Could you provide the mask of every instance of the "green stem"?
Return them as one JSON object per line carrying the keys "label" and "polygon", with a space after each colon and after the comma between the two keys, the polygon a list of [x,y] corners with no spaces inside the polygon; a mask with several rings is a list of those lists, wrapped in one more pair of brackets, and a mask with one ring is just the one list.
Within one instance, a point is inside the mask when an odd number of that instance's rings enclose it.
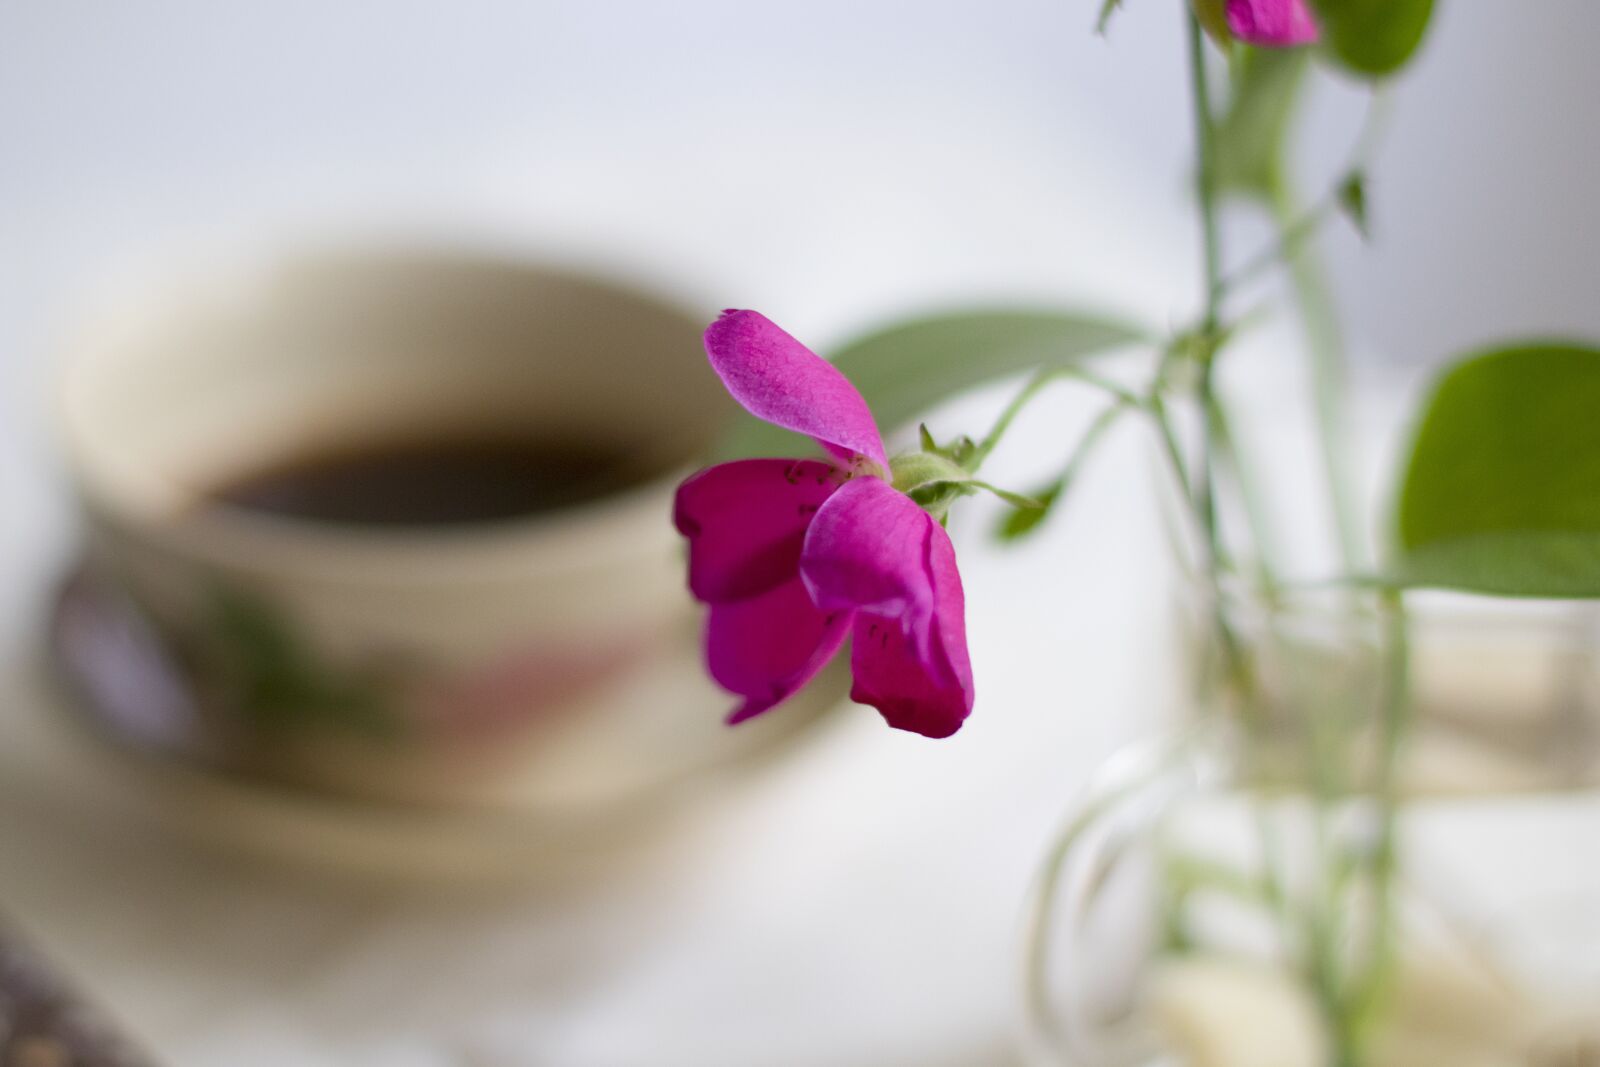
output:
{"label": "green stem", "polygon": [[[1324,482],[1337,534],[1340,559],[1346,572],[1360,570],[1365,558],[1350,474],[1347,468],[1346,395],[1344,343],[1328,285],[1309,243],[1300,240],[1287,247],[1290,279],[1305,334],[1310,359],[1317,430]],[[1300,217],[1286,183],[1279,183],[1273,197],[1273,210],[1284,239]]]}
{"label": "green stem", "polygon": [[1206,71],[1203,32],[1198,20],[1191,12],[1188,19],[1190,71],[1193,96],[1198,164],[1197,189],[1202,235],[1202,249],[1206,295],[1204,325],[1207,333],[1214,333],[1220,317],[1220,302],[1217,292],[1221,278],[1221,246],[1217,207],[1213,113],[1209,81]]}
{"label": "green stem", "polygon": [[[1196,479],[1188,499],[1198,511],[1206,556],[1204,568],[1212,601],[1212,614],[1228,683],[1234,696],[1248,713],[1252,703],[1253,677],[1242,646],[1229,620],[1222,588],[1221,573],[1225,560],[1216,506],[1215,447],[1213,420],[1208,415],[1218,404],[1214,383],[1215,349],[1220,330],[1220,291],[1222,256],[1216,179],[1214,114],[1206,65],[1204,32],[1192,9],[1188,15],[1188,38],[1197,159],[1196,200],[1201,224],[1204,308],[1201,335],[1205,341],[1196,388],[1196,401],[1201,414],[1201,442]],[[1160,418],[1164,433],[1171,439],[1169,420]]]}
{"label": "green stem", "polygon": [[1159,392],[1153,392],[1146,405],[1156,426],[1158,440],[1162,447],[1162,451],[1186,504],[1192,509],[1196,497],[1192,480],[1166,406]]}
{"label": "green stem", "polygon": [[[1209,411],[1214,402],[1214,379],[1215,353],[1211,346],[1217,335],[1220,318],[1220,293],[1222,253],[1217,203],[1213,114],[1209,81],[1206,70],[1203,32],[1197,17],[1191,11],[1188,18],[1190,62],[1198,168],[1196,178],[1197,203],[1202,231],[1202,256],[1204,276],[1204,306],[1202,333],[1208,343],[1201,366],[1197,391],[1202,411]],[[1219,539],[1215,497],[1210,420],[1206,418],[1203,429],[1198,502],[1210,547],[1215,550]]]}
{"label": "green stem", "polygon": [[1385,635],[1385,680],[1381,706],[1379,758],[1373,792],[1380,819],[1372,869],[1376,914],[1373,921],[1372,942],[1361,981],[1350,999],[1356,1012],[1365,1014],[1376,999],[1393,954],[1393,897],[1398,855],[1400,787],[1400,758],[1412,715],[1410,684],[1410,645],[1407,616],[1401,594],[1391,589],[1384,591],[1381,602]]}
{"label": "green stem", "polygon": [[[1214,126],[1209,80],[1206,69],[1203,30],[1192,10],[1187,20],[1197,159],[1196,194],[1201,226],[1204,306],[1201,333],[1206,342],[1197,383],[1198,402],[1203,413],[1210,410],[1214,402],[1215,341],[1220,320],[1221,242],[1218,218],[1215,167]],[[1202,419],[1202,440],[1196,503],[1201,517],[1214,578],[1221,556],[1215,494],[1212,431],[1209,418]]]}
{"label": "green stem", "polygon": [[1278,265],[1287,266],[1311,360],[1316,421],[1325,484],[1337,536],[1339,554],[1345,572],[1357,572],[1366,560],[1361,531],[1361,517],[1346,464],[1347,448],[1344,344],[1330,290],[1315,254],[1313,239],[1323,224],[1340,209],[1342,190],[1348,182],[1365,174],[1387,118],[1387,97],[1375,91],[1368,106],[1361,131],[1342,177],[1310,210],[1299,210],[1281,161],[1270,184],[1269,200],[1277,231],[1275,242],[1219,282],[1216,297],[1220,301],[1242,285]]}
{"label": "green stem", "polygon": [[1057,496],[1076,481],[1087,462],[1107,432],[1129,408],[1125,402],[1119,400],[1114,402],[1097,415],[1077,442],[1059,476],[1046,490],[1046,495]]}
{"label": "green stem", "polygon": [[1278,228],[1271,244],[1232,270],[1220,283],[1219,300],[1284,263],[1292,261],[1301,251],[1304,245],[1339,208],[1338,190],[1334,189],[1317,205],[1290,221],[1286,207],[1274,206],[1274,220]]}
{"label": "green stem", "polygon": [[1041,371],[1035,374],[1002,412],[984,439],[980,442],[967,465],[969,473],[976,473],[983,462],[999,443],[1016,418],[1026,406],[1051,379],[1050,372]]}
{"label": "green stem", "polygon": [[1058,369],[1052,373],[1093,387],[1107,393],[1126,405],[1140,407],[1144,405],[1144,399],[1132,390],[1104,377],[1083,369],[1073,367]]}
{"label": "green stem", "polygon": [[978,445],[966,465],[968,472],[975,474],[982,464],[999,444],[1017,417],[1048,383],[1059,379],[1075,380],[1110,394],[1123,406],[1143,406],[1144,401],[1130,390],[1106,378],[1078,368],[1066,367],[1038,372],[1008,404],[989,431]]}
{"label": "green stem", "polygon": [[1252,470],[1248,466],[1234,437],[1226,413],[1220,405],[1214,404],[1206,416],[1211,420],[1213,437],[1217,448],[1217,459],[1222,472],[1231,476],[1234,490],[1241,502],[1255,548],[1256,577],[1269,604],[1275,604],[1282,588],[1273,566],[1273,560],[1280,558],[1276,537]]}
{"label": "green stem", "polygon": [[[1244,652],[1232,630],[1219,588],[1223,556],[1216,503],[1217,432],[1227,426],[1226,414],[1215,392],[1215,368],[1223,291],[1221,238],[1218,218],[1213,117],[1201,26],[1191,10],[1189,14],[1189,45],[1198,163],[1196,190],[1201,227],[1205,301],[1201,335],[1205,341],[1195,394],[1203,420],[1196,505],[1205,531],[1218,637],[1249,730],[1269,709],[1259,706]],[[1304,255],[1291,260],[1301,298],[1303,315],[1315,335],[1312,343],[1319,426],[1323,440],[1325,461],[1339,519],[1341,549],[1347,553],[1354,541],[1350,539],[1338,455],[1339,398],[1328,391],[1340,388],[1338,345],[1329,301],[1315,299],[1324,294]],[[1348,1020],[1338,973],[1338,934],[1333,912],[1318,892],[1313,894],[1304,931],[1307,971],[1332,1041],[1332,1062],[1340,1067],[1352,1067],[1359,1062],[1359,1052]],[[1312,801],[1320,854],[1327,854],[1326,797],[1319,787]],[[1286,242],[1298,216],[1280,203],[1280,223]],[[1286,922],[1283,934],[1293,936]]]}

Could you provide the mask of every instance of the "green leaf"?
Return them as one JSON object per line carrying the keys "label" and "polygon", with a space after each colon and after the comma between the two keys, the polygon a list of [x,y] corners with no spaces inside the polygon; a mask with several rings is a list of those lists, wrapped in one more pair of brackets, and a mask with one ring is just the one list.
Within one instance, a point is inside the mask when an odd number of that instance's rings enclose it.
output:
{"label": "green leaf", "polygon": [[1441,377],[1424,409],[1401,487],[1397,513],[1399,555],[1389,575],[1397,583],[1520,597],[1600,597],[1600,353],[1600,349],[1567,343],[1529,343],[1483,353],[1454,365]]}
{"label": "green leaf", "polygon": [[[1027,309],[946,313],[901,323],[871,334],[840,349],[832,359],[868,401],[880,428],[889,432],[948,399],[974,387],[1034,369],[1070,367],[1086,357],[1149,339],[1141,329],[1110,318],[1066,311]],[[810,454],[816,448],[794,435],[747,417],[740,419],[716,451],[716,459]]]}
{"label": "green leaf", "polygon": [[1234,38],[1227,23],[1225,0],[1191,0],[1191,7],[1198,22],[1217,47],[1231,54]]}
{"label": "green leaf", "polygon": [[996,532],[998,539],[1004,542],[1015,541],[1029,534],[1041,525],[1065,488],[1064,484],[1058,481],[1031,495],[1040,505],[1035,508],[1016,508],[1004,514]]}
{"label": "green leaf", "polygon": [[1216,185],[1221,191],[1270,199],[1282,182],[1285,147],[1308,62],[1307,49],[1240,49],[1232,66],[1232,92],[1226,112],[1220,118],[1215,128],[1214,160]]}
{"label": "green leaf", "polygon": [[1388,583],[1411,587],[1451,589],[1503,597],[1590,599],[1600,597],[1600,535],[1549,531],[1518,531],[1501,534],[1485,534],[1420,546],[1406,552],[1390,574]]}
{"label": "green leaf", "polygon": [[1078,480],[1079,475],[1108,431],[1122,415],[1134,405],[1119,400],[1100,413],[1077,442],[1065,467],[1056,480],[1032,495],[1038,506],[1031,509],[1020,509],[1005,516],[996,531],[997,538],[1003,542],[1014,541],[1034,531]]}
{"label": "green leaf", "polygon": [[1042,511],[1046,506],[1041,500],[1006,490],[984,481],[967,476],[925,481],[907,490],[908,495],[919,504],[931,508],[947,507],[950,501],[959,496],[970,495],[976,491],[986,491],[1017,509],[1032,511]]}
{"label": "green leaf", "polygon": [[1015,509],[1033,512],[1043,512],[1047,506],[1044,502],[1036,498],[1000,488],[988,482],[972,479],[965,483],[988,492],[995,496]]}
{"label": "green leaf", "polygon": [[1370,239],[1369,221],[1366,191],[1365,176],[1361,171],[1356,171],[1347,176],[1340,184],[1337,190],[1338,206],[1349,219],[1363,239]]}
{"label": "green leaf", "polygon": [[1433,0],[1312,0],[1327,48],[1343,66],[1360,75],[1377,78],[1393,74],[1411,58],[1424,38],[1433,11]]}
{"label": "green leaf", "polygon": [[1104,0],[1096,23],[1096,33],[1102,35],[1106,33],[1110,21],[1114,14],[1121,6],[1123,0]]}

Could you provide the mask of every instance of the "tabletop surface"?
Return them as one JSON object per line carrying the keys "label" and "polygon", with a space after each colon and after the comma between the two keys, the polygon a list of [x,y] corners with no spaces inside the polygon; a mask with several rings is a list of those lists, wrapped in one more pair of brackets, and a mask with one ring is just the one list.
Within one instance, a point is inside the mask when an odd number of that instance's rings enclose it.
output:
{"label": "tabletop surface", "polygon": [[972,722],[953,742],[937,743],[884,729],[870,709],[848,708],[754,777],[719,786],[678,826],[618,871],[477,886],[351,876],[278,860],[253,860],[196,844],[177,832],[75,730],[35,659],[19,663],[7,682],[6,744],[0,751],[0,902],[70,975],[164,1063],[560,1064],[965,1064],[1005,1062],[1015,1020],[1019,914],[1038,856],[1091,765],[1153,718],[1152,633],[1162,616],[1158,538],[1128,538],[1147,503],[1100,478],[1076,504],[1095,519],[1011,553],[988,547],[980,522],[955,526],[969,589],[974,660],[982,696]]}

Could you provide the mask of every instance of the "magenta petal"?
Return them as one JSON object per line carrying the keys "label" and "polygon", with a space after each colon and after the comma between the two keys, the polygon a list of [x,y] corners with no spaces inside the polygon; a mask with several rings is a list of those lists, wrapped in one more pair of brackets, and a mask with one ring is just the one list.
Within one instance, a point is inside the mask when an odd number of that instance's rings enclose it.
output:
{"label": "magenta petal", "polygon": [[956,731],[972,709],[974,689],[965,636],[964,596],[952,546],[944,529],[915,503],[880,480],[863,477],[845,484],[819,511],[808,532],[801,558],[801,573],[817,605],[824,610],[856,610],[852,699],[877,707],[891,726],[937,738]]}
{"label": "magenta petal", "polygon": [[819,510],[806,534],[799,569],[818,606],[826,610],[871,610],[893,616],[930,609],[932,602],[923,602],[931,595],[923,561],[926,530],[933,519],[907,497],[879,478],[860,476],[846,483]]}
{"label": "magenta petal", "polygon": [[728,310],[705,331],[705,346],[712,366],[734,398],[752,414],[768,422],[810,436],[841,458],[869,457],[887,470],[888,462],[880,434],[866,402],[843,374],[760,314],[752,311]]}
{"label": "magenta petal", "polygon": [[840,486],[844,474],[829,464],[819,460],[753,459],[718,465],[693,475],[680,486],[675,499],[674,521],[677,528],[689,541],[689,584],[695,598],[710,603],[742,599],[761,593],[798,576],[798,562],[805,532],[816,511]]}
{"label": "magenta petal", "polygon": [[1269,47],[1291,47],[1315,42],[1319,35],[1318,27],[1304,0],[1228,0],[1225,11],[1229,29],[1239,39],[1251,44]]}
{"label": "magenta petal", "polygon": [[706,631],[707,666],[711,675],[722,687],[746,699],[728,716],[729,725],[739,723],[773,707],[795,694],[834,656],[848,631],[849,612],[822,613],[814,605],[798,578],[751,599],[712,605]]}

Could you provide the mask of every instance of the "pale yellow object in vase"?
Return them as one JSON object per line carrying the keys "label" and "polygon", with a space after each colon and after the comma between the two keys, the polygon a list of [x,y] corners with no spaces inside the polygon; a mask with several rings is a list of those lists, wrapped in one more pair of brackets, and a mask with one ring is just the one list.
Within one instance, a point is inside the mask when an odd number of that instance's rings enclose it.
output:
{"label": "pale yellow object in vase", "polygon": [[1315,1006],[1306,990],[1282,968],[1234,957],[1212,955],[1176,959],[1160,968],[1151,985],[1150,1008],[1168,1043],[1188,1067],[1323,1067],[1327,1042]]}
{"label": "pale yellow object in vase", "polygon": [[[1537,998],[1475,962],[1454,955],[1405,958],[1398,966],[1379,1022],[1366,1047],[1364,1067],[1540,1067],[1594,1062],[1594,1023]],[[1176,959],[1162,966],[1153,982],[1148,1007],[1168,1047],[1188,1067],[1323,1067],[1328,1061],[1328,1033],[1308,989],[1291,973],[1280,966],[1218,954]]]}

